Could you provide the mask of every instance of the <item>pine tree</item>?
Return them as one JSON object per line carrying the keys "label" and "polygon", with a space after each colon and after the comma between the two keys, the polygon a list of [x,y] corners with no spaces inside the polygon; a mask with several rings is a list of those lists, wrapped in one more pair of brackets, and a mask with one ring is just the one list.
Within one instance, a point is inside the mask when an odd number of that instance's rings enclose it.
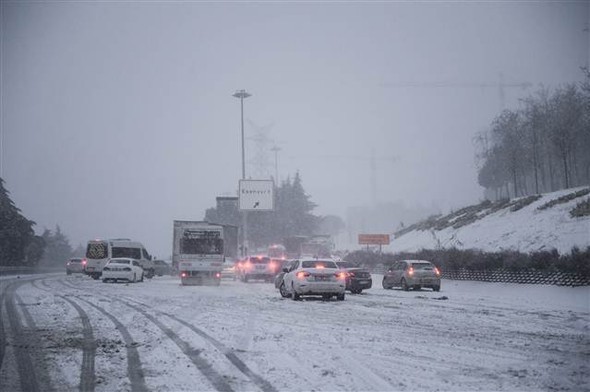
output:
{"label": "pine tree", "polygon": [[4,180],[0,177],[0,265],[5,266],[36,266],[43,247],[43,241],[36,237],[33,228],[35,222],[27,219],[23,216],[10,198],[9,193],[4,187]]}

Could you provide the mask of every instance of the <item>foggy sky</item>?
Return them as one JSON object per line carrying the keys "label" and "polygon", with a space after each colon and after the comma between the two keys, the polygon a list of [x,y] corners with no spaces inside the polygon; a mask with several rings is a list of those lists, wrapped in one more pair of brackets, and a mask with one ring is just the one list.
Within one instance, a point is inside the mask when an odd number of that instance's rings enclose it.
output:
{"label": "foggy sky", "polygon": [[[203,219],[205,209],[215,205],[215,196],[235,194],[241,173],[240,108],[233,91],[243,88],[254,95],[244,101],[247,176],[275,175],[275,157],[269,148],[279,146],[277,170],[281,181],[299,171],[305,189],[318,206],[315,213],[345,216],[348,207],[398,200],[409,206],[434,205],[442,210],[480,201],[483,190],[478,186],[473,136],[486,129],[502,107],[517,108],[519,100],[543,85],[551,87],[582,80],[580,67],[589,63],[588,2],[382,3],[305,3],[79,2],[2,2],[1,6],[1,174],[13,200],[27,218],[37,221],[37,232],[59,224],[74,246],[93,238],[128,237],[140,240],[157,257],[170,256],[173,219]],[[261,166],[256,135],[263,131],[270,140]],[[502,80],[507,84],[532,83],[531,88],[505,87],[503,103],[498,83]]]}

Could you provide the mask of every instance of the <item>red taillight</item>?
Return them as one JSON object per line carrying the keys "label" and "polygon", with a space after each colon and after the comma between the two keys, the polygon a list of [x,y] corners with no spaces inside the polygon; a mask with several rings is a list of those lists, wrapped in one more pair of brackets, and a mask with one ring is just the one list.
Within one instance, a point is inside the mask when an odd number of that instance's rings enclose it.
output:
{"label": "red taillight", "polygon": [[354,272],[347,272],[348,276],[353,277],[355,276]]}
{"label": "red taillight", "polygon": [[215,277],[216,275],[216,278],[220,278],[221,276],[221,274],[220,273],[216,273]]}
{"label": "red taillight", "polygon": [[440,270],[436,267],[434,267],[434,271],[437,276],[440,276]]}
{"label": "red taillight", "polygon": [[413,275],[414,271],[413,267],[409,267],[408,272],[409,275]]}
{"label": "red taillight", "polygon": [[183,278],[187,277],[187,276],[186,272],[181,272],[181,277]]}
{"label": "red taillight", "polygon": [[296,277],[300,279],[304,279],[310,276],[311,274],[309,272],[305,271],[299,271],[298,273],[297,271]]}
{"label": "red taillight", "polygon": [[335,273],[335,276],[339,279],[346,279],[347,273],[345,272],[337,272],[339,273]]}
{"label": "red taillight", "polygon": [[270,264],[269,262],[269,268],[272,270],[276,270],[277,268],[277,264],[275,262],[271,262]]}
{"label": "red taillight", "polygon": [[86,265],[87,264],[87,260],[85,259],[83,259],[82,262],[83,265]]}

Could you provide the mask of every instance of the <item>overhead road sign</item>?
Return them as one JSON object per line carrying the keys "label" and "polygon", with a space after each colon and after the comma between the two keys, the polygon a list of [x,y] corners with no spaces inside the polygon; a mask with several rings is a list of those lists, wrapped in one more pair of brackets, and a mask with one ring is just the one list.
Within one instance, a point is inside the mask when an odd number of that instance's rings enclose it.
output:
{"label": "overhead road sign", "polygon": [[271,180],[239,180],[239,209],[242,211],[270,211],[274,210],[274,182]]}
{"label": "overhead road sign", "polygon": [[390,234],[358,234],[358,243],[361,245],[390,245]]}

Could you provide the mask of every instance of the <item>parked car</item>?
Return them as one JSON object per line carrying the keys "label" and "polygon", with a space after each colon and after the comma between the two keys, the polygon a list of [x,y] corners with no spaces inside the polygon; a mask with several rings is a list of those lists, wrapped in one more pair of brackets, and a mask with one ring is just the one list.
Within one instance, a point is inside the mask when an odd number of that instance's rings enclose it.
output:
{"label": "parked car", "polygon": [[350,291],[354,294],[360,294],[364,289],[368,289],[372,287],[372,277],[368,269],[358,267],[353,263],[345,261],[336,261],[337,266],[342,270],[346,272],[346,290]]}
{"label": "parked car", "polygon": [[277,272],[275,264],[271,263],[271,259],[266,256],[250,256],[239,262],[239,267],[238,276],[243,282],[247,282],[252,279],[261,280],[272,282]]}
{"label": "parked car", "polygon": [[170,265],[166,261],[162,260],[153,260],[154,264],[153,268],[154,272],[154,275],[160,276],[167,275],[171,275],[172,273],[172,269]]}
{"label": "parked car", "polygon": [[144,271],[139,263],[136,259],[128,258],[112,258],[107,262],[102,271],[102,281],[105,283],[109,281],[115,282],[119,280],[125,280],[129,282],[136,282],[138,281],[142,282],[144,278]]}
{"label": "parked car", "polygon": [[407,292],[410,288],[417,289],[424,287],[428,287],[435,291],[439,291],[441,286],[440,271],[435,265],[428,261],[420,260],[401,260],[393,263],[391,267],[384,274],[382,285],[384,289],[390,289],[396,286],[401,288]]}
{"label": "parked car", "polygon": [[66,263],[66,271],[67,275],[69,275],[73,273],[85,273],[86,260],[82,258],[70,258]]}
{"label": "parked car", "polygon": [[321,259],[304,259],[302,260],[294,260],[289,266],[283,270],[285,272],[280,290],[282,290],[294,300],[298,300],[303,296],[321,296],[325,299],[328,299],[335,295],[338,300],[345,300],[345,289],[346,285],[345,281],[346,273],[340,270],[333,260]]}

